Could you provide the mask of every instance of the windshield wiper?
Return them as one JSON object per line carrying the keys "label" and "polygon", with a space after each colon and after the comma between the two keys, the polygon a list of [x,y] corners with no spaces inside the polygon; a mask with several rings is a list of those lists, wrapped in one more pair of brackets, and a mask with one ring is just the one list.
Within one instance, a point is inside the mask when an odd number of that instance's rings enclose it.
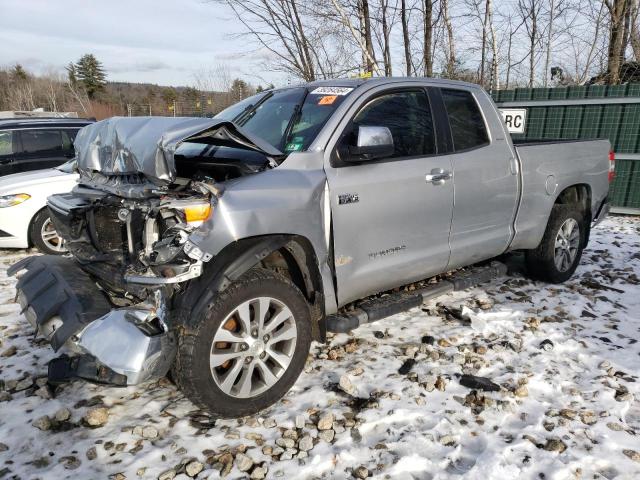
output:
{"label": "windshield wiper", "polygon": [[244,121],[245,123],[255,112],[265,101],[273,96],[273,90],[264,95],[257,103],[249,105],[239,114],[231,121],[238,125],[242,126]]}
{"label": "windshield wiper", "polygon": [[298,103],[294,107],[294,109],[283,135],[280,150],[284,152],[293,128],[298,121],[300,117],[304,103],[309,93],[309,90],[305,88],[304,94]]}

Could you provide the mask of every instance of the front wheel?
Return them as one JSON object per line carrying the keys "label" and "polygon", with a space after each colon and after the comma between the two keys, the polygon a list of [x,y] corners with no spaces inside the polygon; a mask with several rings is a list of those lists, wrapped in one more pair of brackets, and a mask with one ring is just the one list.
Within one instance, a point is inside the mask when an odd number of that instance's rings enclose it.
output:
{"label": "front wheel", "polygon": [[67,252],[63,238],[58,235],[49,214],[48,208],[43,208],[34,216],[29,229],[29,235],[31,243],[39,249],[43,253],[47,254],[60,255]]}
{"label": "front wheel", "polygon": [[526,251],[526,263],[530,274],[535,278],[553,283],[561,283],[569,279],[575,271],[580,261],[582,253],[586,231],[585,221],[580,210],[576,205],[566,204],[555,204],[553,208],[542,240],[537,249]]}
{"label": "front wheel", "polygon": [[185,394],[197,405],[219,416],[232,418],[253,414],[271,405],[284,396],[295,382],[303,369],[311,344],[310,311],[303,294],[287,278],[272,271],[257,269],[249,272],[216,296],[195,321],[193,329],[183,329],[178,338],[178,350],[173,370],[173,378]]}

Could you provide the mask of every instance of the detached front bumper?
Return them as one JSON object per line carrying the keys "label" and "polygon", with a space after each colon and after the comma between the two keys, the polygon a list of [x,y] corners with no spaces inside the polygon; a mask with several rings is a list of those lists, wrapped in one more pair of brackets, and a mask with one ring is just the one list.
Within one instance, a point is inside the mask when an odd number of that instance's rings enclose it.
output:
{"label": "detached front bumper", "polygon": [[159,378],[166,374],[175,356],[175,340],[153,307],[113,308],[106,296],[89,275],[81,269],[73,258],[54,256],[34,256],[21,260],[8,270],[8,275],[14,275],[21,271],[26,270],[19,278],[17,286],[17,298],[27,319],[36,330],[36,334],[48,338],[55,352],[63,349],[76,356],[72,357],[65,355],[52,361],[49,367],[50,380],[55,383],[74,378],[81,378],[91,381],[116,385],[132,385]]}

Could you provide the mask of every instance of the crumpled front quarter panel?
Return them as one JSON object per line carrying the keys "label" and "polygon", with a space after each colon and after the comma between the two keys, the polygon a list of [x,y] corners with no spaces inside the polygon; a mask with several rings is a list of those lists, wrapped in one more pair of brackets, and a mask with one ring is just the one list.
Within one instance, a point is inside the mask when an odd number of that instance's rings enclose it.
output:
{"label": "crumpled front quarter panel", "polygon": [[323,197],[326,178],[322,163],[321,153],[309,152],[297,154],[293,154],[277,168],[231,181],[226,185],[224,193],[219,198],[213,214],[203,225],[190,236],[190,241],[206,252],[216,255],[226,246],[240,239],[262,235],[283,234],[291,234],[304,236],[310,241],[320,262],[326,262],[327,251],[323,219]]}

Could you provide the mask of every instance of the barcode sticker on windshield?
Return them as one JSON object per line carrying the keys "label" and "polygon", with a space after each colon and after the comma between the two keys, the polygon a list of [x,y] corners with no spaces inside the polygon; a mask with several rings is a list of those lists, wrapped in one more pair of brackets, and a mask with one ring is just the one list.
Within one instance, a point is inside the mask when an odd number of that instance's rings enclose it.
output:
{"label": "barcode sticker on windshield", "polygon": [[319,87],[310,92],[310,94],[319,95],[346,95],[354,89],[351,87]]}

